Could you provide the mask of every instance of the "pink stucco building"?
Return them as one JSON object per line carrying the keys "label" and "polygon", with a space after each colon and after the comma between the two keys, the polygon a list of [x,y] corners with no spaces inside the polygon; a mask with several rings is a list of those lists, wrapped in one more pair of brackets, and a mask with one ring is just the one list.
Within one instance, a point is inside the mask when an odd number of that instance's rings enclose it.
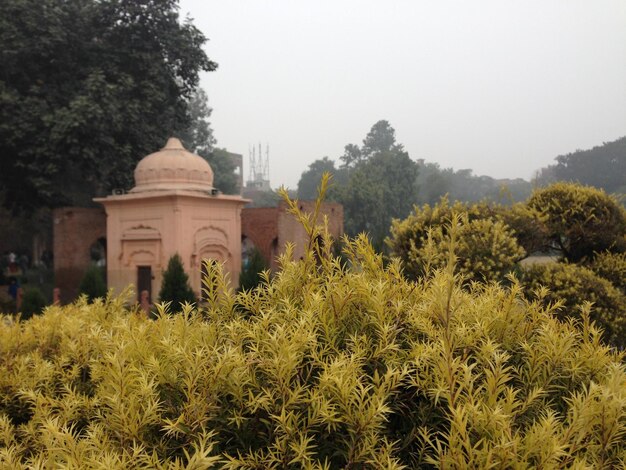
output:
{"label": "pink stucco building", "polygon": [[156,300],[161,283],[162,274],[170,257],[176,253],[181,256],[193,290],[199,295],[201,291],[202,259],[210,258],[224,263],[234,285],[238,282],[241,265],[241,210],[247,201],[239,196],[222,195],[213,186],[213,171],[206,160],[186,150],[178,139],[170,138],[163,149],[142,159],[135,169],[135,187],[127,193],[94,199],[104,206],[106,212],[107,268],[107,285],[117,293],[130,284],[135,285],[138,293],[147,289],[152,301]]}

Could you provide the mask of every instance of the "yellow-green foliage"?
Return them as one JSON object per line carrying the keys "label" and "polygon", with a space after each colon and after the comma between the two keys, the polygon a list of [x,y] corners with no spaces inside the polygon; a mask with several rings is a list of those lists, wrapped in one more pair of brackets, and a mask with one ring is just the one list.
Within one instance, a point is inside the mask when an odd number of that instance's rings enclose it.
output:
{"label": "yellow-green foliage", "polygon": [[331,256],[327,232],[314,227],[315,218],[297,214],[311,236],[310,248],[302,261],[281,261],[282,270],[252,291],[237,294],[227,289],[220,265],[210,264],[205,288],[208,305],[199,312],[187,306],[180,316],[160,313],[154,322],[124,308],[122,299],[97,300],[89,306],[84,299],[71,306],[49,307],[43,315],[19,324],[6,317],[0,326],[0,461],[7,468],[100,468],[104,469],[185,468],[265,469],[270,468],[544,468],[622,468],[626,461],[626,372],[619,356],[600,342],[600,334],[583,313],[580,323],[558,321],[553,308],[524,299],[516,282],[506,289],[494,284],[462,288],[450,265],[416,284],[403,278],[397,260],[385,265],[364,237],[344,241],[348,267]]}
{"label": "yellow-green foliage", "polygon": [[622,348],[626,346],[626,296],[608,280],[596,274],[591,270],[579,265],[563,263],[551,263],[553,264],[536,265],[526,268],[522,273],[522,279],[527,293],[531,298],[535,292],[539,292],[546,288],[542,294],[542,302],[546,304],[553,304],[557,303],[563,306],[560,316],[579,316],[579,307],[587,302],[594,303],[591,312],[591,319],[605,330],[604,336],[607,341]]}
{"label": "yellow-green foliage", "polygon": [[548,236],[554,247],[561,251],[565,259],[571,262],[578,262],[586,258],[592,258],[595,252],[608,250],[616,252],[626,251],[626,212],[614,198],[599,189],[572,183],[557,183],[545,188],[536,190],[527,202],[528,207],[544,215]]}
{"label": "yellow-green foliage", "polygon": [[589,265],[590,269],[600,276],[608,280],[616,287],[622,291],[622,293],[626,295],[626,252],[620,253],[603,252],[596,255],[594,259]]}
{"label": "yellow-green foliage", "polygon": [[518,243],[525,251],[528,255],[545,250],[548,243],[547,238],[546,215],[530,207],[524,203],[517,203],[510,206],[498,205],[489,206],[495,214],[496,217],[512,229],[515,237]]}
{"label": "yellow-green foliage", "polygon": [[428,273],[433,267],[440,268],[446,265],[449,259],[447,239],[449,235],[449,228],[455,215],[459,216],[460,226],[457,230],[454,250],[457,260],[457,270],[469,279],[479,281],[500,281],[513,270],[517,262],[525,256],[525,251],[518,243],[513,230],[503,222],[502,214],[505,212],[502,207],[485,204],[466,204],[457,202],[451,206],[445,197],[439,203],[433,206],[425,205],[420,208],[416,208],[414,214],[403,220],[394,220],[391,229],[391,237],[386,240],[393,256],[397,256],[403,261],[405,273],[414,280]]}

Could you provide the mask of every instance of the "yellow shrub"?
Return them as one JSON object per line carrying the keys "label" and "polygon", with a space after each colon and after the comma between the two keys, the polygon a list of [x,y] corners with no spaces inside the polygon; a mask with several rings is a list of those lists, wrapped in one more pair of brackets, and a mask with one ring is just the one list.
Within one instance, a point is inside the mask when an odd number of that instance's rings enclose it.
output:
{"label": "yellow shrub", "polygon": [[451,206],[445,198],[434,206],[424,205],[406,219],[393,221],[390,238],[386,241],[391,250],[391,254],[400,258],[404,263],[403,268],[409,278],[416,279],[426,274],[433,268],[440,268],[446,265],[449,259],[448,248],[449,227],[456,214],[460,217],[460,226],[457,231],[454,247],[458,271],[471,280],[480,281],[502,281],[508,273],[513,271],[518,261],[526,256],[526,252],[518,243],[514,231],[503,222],[502,214],[507,212],[501,207],[482,203],[469,205],[458,202]]}
{"label": "yellow shrub", "polygon": [[597,275],[592,271],[579,265],[562,263],[554,263],[543,265],[535,265],[527,268],[523,271],[522,278],[528,296],[533,297],[534,293],[544,287],[548,290],[542,298],[543,304],[552,304],[559,303],[563,308],[559,310],[562,317],[571,316],[580,317],[580,307],[589,302],[593,304],[591,311],[591,319],[597,323],[604,331],[604,338],[613,344],[622,348],[626,346],[626,297],[606,279]]}
{"label": "yellow shrub", "polygon": [[554,248],[560,250],[564,258],[570,262],[578,262],[587,258],[592,259],[595,253],[607,250],[618,252],[626,251],[626,212],[615,199],[599,189],[572,183],[557,183],[545,188],[536,190],[527,202],[528,207],[540,213],[544,217],[548,236]]}
{"label": "yellow shrub", "polygon": [[385,266],[364,237],[344,241],[347,266],[330,255],[330,245],[315,242],[328,234],[312,226],[312,219],[297,213],[314,242],[302,261],[292,262],[283,257],[281,271],[252,291],[237,294],[227,289],[219,265],[211,265],[206,284],[207,306],[199,311],[187,308],[179,315],[159,314],[154,322],[124,308],[122,298],[48,308],[43,315],[18,324],[5,317],[0,325],[0,463],[9,468],[93,468],[122,469],[157,468],[350,468],[620,468],[626,460],[626,375],[620,356],[601,343],[599,333],[584,313],[580,324],[558,321],[552,308],[524,299],[516,282],[506,289],[492,284],[463,289],[449,265],[417,283],[403,279],[397,260]]}

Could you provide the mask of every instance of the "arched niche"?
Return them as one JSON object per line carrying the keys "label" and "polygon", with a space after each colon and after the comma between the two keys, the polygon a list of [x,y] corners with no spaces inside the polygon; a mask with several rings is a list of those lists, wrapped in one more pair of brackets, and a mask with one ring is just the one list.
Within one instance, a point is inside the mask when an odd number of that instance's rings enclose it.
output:
{"label": "arched niche", "polygon": [[107,248],[106,241],[106,237],[100,237],[92,243],[89,248],[89,255],[91,263],[92,263],[98,266],[106,266],[106,254]]}
{"label": "arched niche", "polygon": [[196,231],[194,235],[194,245],[191,260],[191,266],[196,268],[200,266],[204,258],[209,258],[221,262],[230,262],[231,254],[229,250],[229,237],[225,230],[219,227],[211,226],[204,226]]}
{"label": "arched niche", "polygon": [[128,267],[135,266],[160,266],[161,252],[161,234],[156,228],[143,225],[137,225],[127,229],[122,233],[121,240],[122,247],[120,257],[123,265]]}

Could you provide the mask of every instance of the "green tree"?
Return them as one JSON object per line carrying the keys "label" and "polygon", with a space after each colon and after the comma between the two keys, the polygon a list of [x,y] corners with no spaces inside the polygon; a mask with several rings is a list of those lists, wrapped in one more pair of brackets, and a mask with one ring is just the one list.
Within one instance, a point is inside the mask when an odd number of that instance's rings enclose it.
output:
{"label": "green tree", "polygon": [[180,136],[185,148],[206,158],[207,155],[211,154],[217,141],[216,140],[209,120],[213,110],[209,105],[207,93],[202,88],[198,88],[192,93],[188,103],[188,108],[190,123],[188,127],[182,132]]}
{"label": "green tree", "polygon": [[21,309],[21,319],[26,320],[30,318],[34,315],[40,315],[48,303],[41,290],[36,287],[27,287],[24,291]]}
{"label": "green tree", "polygon": [[[403,145],[396,143],[395,130],[387,120],[381,120],[374,124],[363,141],[360,153],[364,159],[369,158],[374,155],[385,152],[393,152],[395,153],[403,151]],[[347,147],[345,151],[349,151]]]}
{"label": "green tree", "polygon": [[347,144],[344,148],[344,154],[339,158],[342,162],[342,168],[351,168],[355,166],[361,162],[364,158],[363,154],[358,146],[354,144]]}
{"label": "green tree", "polygon": [[444,196],[450,193],[451,185],[451,180],[450,176],[451,170],[444,170],[440,168],[439,164],[435,163],[427,163],[419,159],[418,164],[419,171],[416,183],[418,187],[418,198],[415,204],[435,204]]}
{"label": "green tree", "polygon": [[578,150],[572,153],[556,157],[556,164],[552,166],[554,177],[559,180],[575,182],[603,189],[609,193],[619,193],[626,194],[626,136],[612,142],[608,142],[588,150]]}
{"label": "green tree", "polygon": [[303,172],[298,183],[297,194],[299,199],[306,200],[316,199],[317,195],[317,189],[324,173],[328,173],[334,176],[337,172],[334,161],[330,160],[327,156],[319,159],[310,164],[308,170]]}
{"label": "green tree", "polygon": [[0,189],[6,192],[6,201],[14,211],[36,207],[66,204],[88,204],[93,196],[105,194],[113,187],[130,187],[134,167],[141,157],[162,146],[167,136],[178,133],[187,127],[189,122],[188,100],[198,83],[199,72],[216,69],[216,64],[208,59],[202,48],[207,38],[189,21],[179,22],[177,0],[6,0],[0,3],[0,132],[0,154],[10,158],[0,158]]}
{"label": "green tree", "polygon": [[383,241],[387,234],[392,219],[406,217],[410,212],[418,196],[417,180],[418,166],[395,140],[395,131],[386,120],[381,120],[374,124],[363,141],[361,148],[353,144],[345,145],[344,154],[339,158],[342,163],[340,168],[336,169],[334,162],[327,157],[314,161],[302,175],[298,185],[298,197],[309,200],[316,196],[316,188],[324,172],[333,174],[333,181],[328,193],[328,199],[342,203],[344,207],[344,225],[346,233],[353,236],[361,232],[368,233],[376,249],[383,249]]}
{"label": "green tree", "polygon": [[340,196],[339,201],[344,205],[345,223],[345,230],[350,235],[355,235],[361,232],[367,232],[371,238],[373,245],[378,249],[383,249],[383,241],[388,234],[392,219],[405,217],[410,213],[417,198],[417,166],[404,151],[384,151],[374,155],[354,169],[346,186]]}
{"label": "green tree", "polygon": [[[412,161],[401,145],[396,143],[394,130],[387,121],[381,120],[374,124],[364,140],[360,150],[353,145],[346,146],[346,152],[342,158],[344,168],[347,173],[346,177],[347,182],[336,190],[336,198],[344,207],[346,233],[353,236],[361,232],[368,233],[376,249],[383,249],[383,241],[388,232],[392,219],[406,217],[410,212],[417,198],[417,186],[418,164]],[[357,157],[347,157],[347,155],[356,155]]]}
{"label": "green tree", "polygon": [[95,265],[91,265],[87,270],[79,286],[79,293],[87,295],[89,302],[93,302],[97,298],[104,298],[107,294],[107,288],[103,274],[103,269]]}
{"label": "green tree", "polygon": [[462,169],[455,171],[451,168],[441,169],[437,163],[427,163],[420,159],[417,184],[419,189],[418,204],[435,204],[442,196],[447,195],[451,201],[472,202],[477,202],[485,200],[502,203],[512,203],[526,200],[531,193],[532,188],[530,183],[520,178],[514,179],[497,180],[485,175],[480,176],[474,175],[471,169]]}
{"label": "green tree", "polygon": [[182,305],[186,302],[191,303],[195,303],[197,299],[189,284],[188,275],[185,273],[181,257],[177,253],[169,259],[167,268],[163,273],[161,289],[159,293],[159,301],[162,303],[171,302],[171,306],[172,312],[178,312]]}
{"label": "green tree", "polygon": [[261,253],[257,248],[253,248],[244,261],[239,279],[239,288],[242,290],[248,290],[257,286],[262,281],[261,273],[269,268]]}
{"label": "green tree", "polygon": [[198,154],[205,157],[211,166],[214,174],[214,186],[225,194],[239,194],[241,190],[239,186],[239,177],[235,172],[236,166],[231,157],[231,154],[225,149],[215,148],[211,153],[205,156],[201,153]]}

